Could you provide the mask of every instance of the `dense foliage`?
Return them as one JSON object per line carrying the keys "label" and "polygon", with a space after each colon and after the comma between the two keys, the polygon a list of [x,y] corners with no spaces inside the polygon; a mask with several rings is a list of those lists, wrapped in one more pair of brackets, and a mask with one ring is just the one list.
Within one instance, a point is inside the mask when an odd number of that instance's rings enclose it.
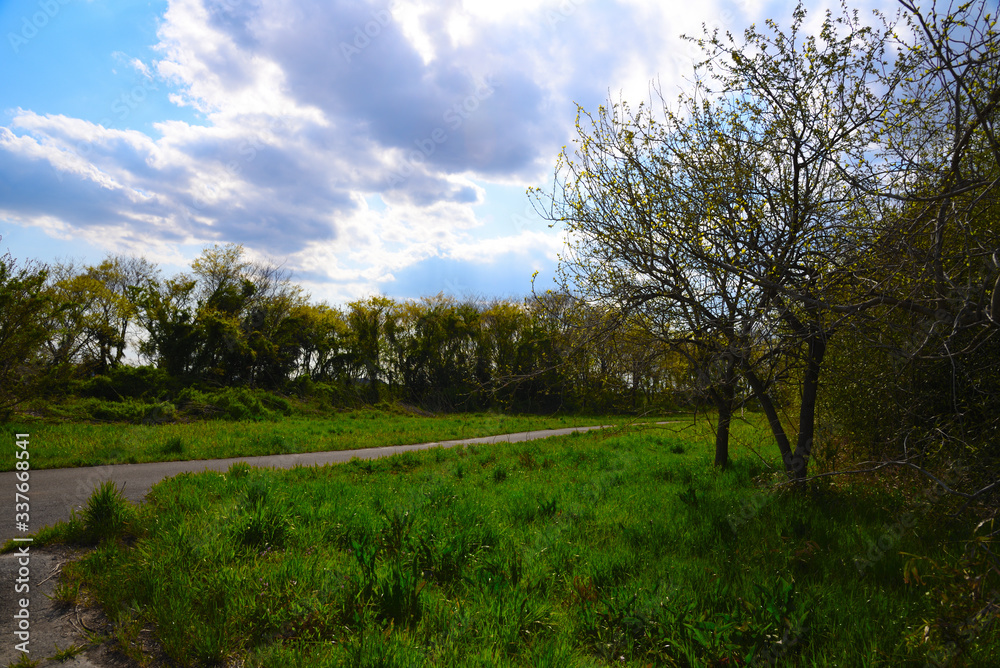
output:
{"label": "dense foliage", "polygon": [[[698,380],[682,359],[634,324],[596,342],[593,336],[605,319],[601,312],[565,295],[549,294],[529,301],[460,299],[443,295],[404,302],[380,296],[354,301],[342,307],[314,303],[278,266],[250,261],[241,245],[210,246],[192,264],[192,273],[163,278],[156,266],[139,257],[110,257],[96,266],[18,264],[8,257],[0,269],[4,379],[0,408],[10,409],[37,396],[49,403],[67,394],[103,402],[90,417],[138,422],[169,417],[168,406],[211,404],[218,413],[247,417],[230,398],[251,396],[229,390],[266,390],[318,399],[333,407],[401,401],[431,410],[603,411],[630,410],[700,401]],[[201,402],[188,387],[213,398]]]}

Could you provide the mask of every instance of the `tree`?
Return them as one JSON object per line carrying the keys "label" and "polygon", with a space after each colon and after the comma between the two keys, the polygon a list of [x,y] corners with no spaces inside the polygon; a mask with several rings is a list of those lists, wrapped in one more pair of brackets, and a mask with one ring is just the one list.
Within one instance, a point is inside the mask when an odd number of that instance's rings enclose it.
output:
{"label": "tree", "polygon": [[139,347],[140,354],[173,377],[182,378],[197,372],[195,361],[200,339],[198,329],[195,324],[196,307],[193,296],[197,282],[184,274],[163,281],[153,278],[148,280],[137,296],[138,318],[142,328],[147,332]]}
{"label": "tree", "polygon": [[42,354],[44,344],[48,335],[47,323],[50,313],[59,307],[43,289],[47,276],[46,267],[29,262],[21,267],[8,251],[0,256],[0,417],[6,417],[17,405],[30,398],[39,390],[44,380],[45,365]]}
{"label": "tree", "polygon": [[[846,173],[867,199],[881,202],[884,213],[869,229],[871,253],[858,264],[857,281],[871,306],[868,320],[855,320],[853,333],[871,346],[870,366],[892,369],[877,386],[864,389],[892,399],[899,408],[898,428],[883,445],[894,445],[911,465],[929,454],[940,453],[946,460],[971,457],[982,463],[980,481],[994,476],[1000,451],[989,445],[1000,425],[995,379],[1000,375],[1000,320],[1000,199],[1000,143],[996,134],[1000,95],[1000,34],[987,2],[968,2],[939,13],[935,2],[927,8],[902,0],[908,32],[899,37],[898,48],[906,54],[911,66],[899,85],[893,112],[879,120],[880,139],[863,171],[865,179]],[[850,414],[849,407],[835,406],[838,415]],[[867,441],[882,435],[864,434]]]}
{"label": "tree", "polygon": [[[552,196],[534,192],[547,218],[566,225],[572,242],[564,263],[566,286],[626,312],[645,311],[666,341],[687,343],[704,354],[693,361],[706,370],[722,365],[713,389],[722,416],[731,405],[736,372],[744,377],[766,411],[788,473],[804,479],[813,442],[819,378],[828,340],[860,306],[839,303],[851,286],[851,270],[870,248],[868,239],[856,233],[871,222],[874,210],[855,195],[861,175],[850,181],[841,175],[863,161],[877,134],[876,121],[892,109],[894,88],[904,68],[887,78],[886,42],[892,27],[874,30],[845,9],[837,19],[828,13],[817,36],[801,36],[806,13],[800,4],[786,33],[770,20],[766,34],[748,28],[742,42],[713,33],[697,40],[707,54],[692,92],[681,96],[677,112],[664,105],[659,119],[644,105],[633,115],[624,103],[601,109],[589,135],[582,128],[575,159],[562,153]],[[768,384],[791,359],[800,377],[799,425],[794,450],[768,394]]]}
{"label": "tree", "polygon": [[484,361],[488,377],[483,383],[480,393],[489,397],[492,403],[507,410],[540,410],[552,404],[552,394],[559,394],[563,380],[552,367],[558,354],[551,321],[547,321],[534,303],[534,309],[523,303],[495,300],[482,307],[478,341],[480,358]]}
{"label": "tree", "polygon": [[315,381],[337,381],[347,384],[350,372],[351,331],[342,312],[323,302],[317,305],[309,304],[300,305],[293,310],[291,317],[301,323],[298,370]]}
{"label": "tree", "polygon": [[72,263],[61,263],[51,267],[46,291],[54,302],[60,303],[63,307],[51,311],[47,326],[49,334],[46,344],[50,365],[63,366],[93,361],[92,354],[99,338],[112,336],[110,331],[92,316],[93,305],[103,297],[103,284],[87,276]]}
{"label": "tree", "polygon": [[354,335],[352,342],[354,345],[353,356],[357,367],[351,375],[353,381],[361,381],[367,385],[369,398],[373,402],[379,400],[379,384],[385,382],[391,386],[393,382],[391,369],[386,368],[386,355],[389,344],[394,333],[396,315],[394,302],[386,297],[371,297],[366,300],[359,300],[348,304],[347,320]]}
{"label": "tree", "polygon": [[142,311],[142,322],[149,335],[140,350],[172,375],[188,375],[223,384],[265,385],[275,387],[287,380],[301,354],[300,341],[291,323],[284,322],[307,301],[300,288],[291,284],[289,274],[274,264],[248,261],[241,245],[205,247],[201,256],[192,262],[193,277],[181,275],[164,282],[149,279],[138,301]]}

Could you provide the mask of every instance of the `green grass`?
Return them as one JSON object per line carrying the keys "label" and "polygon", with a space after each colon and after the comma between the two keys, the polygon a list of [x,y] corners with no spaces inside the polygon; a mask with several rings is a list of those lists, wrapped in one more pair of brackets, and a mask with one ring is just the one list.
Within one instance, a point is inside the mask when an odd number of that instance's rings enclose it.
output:
{"label": "green grass", "polygon": [[[15,433],[31,433],[31,468],[38,469],[165,461],[174,461],[356,449],[458,439],[540,429],[606,424],[608,417],[565,416],[553,417],[524,415],[464,414],[427,417],[403,413],[374,410],[359,410],[327,418],[290,417],[274,421],[227,421],[217,420],[153,425],[56,423],[0,424],[0,431],[11,442]],[[16,461],[12,455],[4,458],[0,471],[12,471]]]}
{"label": "green grass", "polygon": [[56,644],[56,651],[50,659],[59,662],[68,661],[84,651],[84,647],[76,645],[71,645],[70,647],[60,650]]}
{"label": "green grass", "polygon": [[[334,466],[271,471],[236,464],[226,473],[184,474],[155,485],[145,506],[123,511],[107,489],[92,506],[123,521],[87,557],[64,568],[71,584],[79,584],[105,607],[123,647],[133,646],[138,629],[153,628],[165,654],[179,665],[314,666],[713,666],[739,665],[923,666],[934,656],[964,660],[970,665],[996,665],[999,644],[982,634],[961,651],[942,640],[923,643],[924,619],[935,619],[935,569],[920,560],[921,582],[903,580],[909,552],[949,562],[943,548],[968,528],[935,520],[933,506],[918,512],[906,532],[890,533],[899,513],[900,494],[844,484],[807,493],[771,490],[773,456],[765,463],[747,449],[767,441],[756,424],[738,427],[733,465],[723,472],[712,469],[711,440],[703,426],[652,428],[624,434],[581,434],[532,443],[444,448]],[[87,536],[87,521],[76,517],[48,537],[70,539]]]}
{"label": "green grass", "polygon": [[30,659],[26,654],[22,654],[16,662],[12,662],[8,664],[8,668],[33,668],[40,665],[38,660]]}

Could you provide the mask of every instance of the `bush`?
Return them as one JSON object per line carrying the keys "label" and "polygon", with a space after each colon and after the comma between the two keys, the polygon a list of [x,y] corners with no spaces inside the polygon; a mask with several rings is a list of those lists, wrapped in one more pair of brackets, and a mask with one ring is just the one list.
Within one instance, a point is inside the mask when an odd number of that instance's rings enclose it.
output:
{"label": "bush", "polygon": [[122,366],[80,382],[75,390],[80,397],[88,397],[111,401],[119,401],[127,398],[152,400],[164,398],[174,390],[177,383],[163,370],[148,366],[135,367]]}
{"label": "bush", "polygon": [[177,395],[177,402],[184,412],[200,417],[227,419],[237,421],[255,421],[276,419],[281,415],[289,415],[293,411],[288,399],[263,391],[241,387],[237,388],[226,388],[211,392],[203,392],[189,387]]}
{"label": "bush", "polygon": [[145,424],[159,424],[174,421],[176,414],[176,409],[173,404],[166,402],[162,402],[151,406],[143,417],[142,422]]}
{"label": "bush", "polygon": [[270,392],[257,391],[261,402],[268,410],[276,412],[286,416],[291,414],[292,410],[290,402],[285,398]]}
{"label": "bush", "polygon": [[153,407],[152,405],[131,399],[120,401],[108,401],[92,398],[82,400],[77,406],[77,410],[83,417],[101,421],[139,423],[144,421],[147,415]]}
{"label": "bush", "polygon": [[258,420],[268,417],[268,411],[258,395],[246,388],[227,388],[214,395],[214,403],[225,415],[229,420]]}
{"label": "bush", "polygon": [[105,375],[98,375],[85,381],[79,382],[74,389],[77,395],[81,397],[98,399],[104,401],[114,401],[122,398],[120,394],[114,389],[113,383],[109,377]]}

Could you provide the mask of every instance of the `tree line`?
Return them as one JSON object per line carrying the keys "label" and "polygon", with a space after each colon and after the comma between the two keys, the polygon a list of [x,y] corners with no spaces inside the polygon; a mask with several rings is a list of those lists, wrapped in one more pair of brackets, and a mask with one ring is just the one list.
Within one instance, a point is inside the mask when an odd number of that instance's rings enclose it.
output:
{"label": "tree line", "polygon": [[287,271],[272,263],[251,260],[240,244],[207,247],[185,273],[165,278],[155,265],[139,256],[110,256],[98,264],[18,262],[8,252],[0,262],[0,406],[9,412],[29,397],[56,395],[75,381],[128,376],[129,368],[150,366],[179,384],[211,388],[244,387],[290,392],[313,392],[318,386],[342,403],[402,401],[433,410],[597,411],[632,410],[699,401],[699,381],[679,355],[661,345],[636,323],[598,341],[591,336],[609,316],[566,294],[550,293],[527,299],[460,299],[442,294],[413,301],[374,296],[339,306],[313,302]]}

